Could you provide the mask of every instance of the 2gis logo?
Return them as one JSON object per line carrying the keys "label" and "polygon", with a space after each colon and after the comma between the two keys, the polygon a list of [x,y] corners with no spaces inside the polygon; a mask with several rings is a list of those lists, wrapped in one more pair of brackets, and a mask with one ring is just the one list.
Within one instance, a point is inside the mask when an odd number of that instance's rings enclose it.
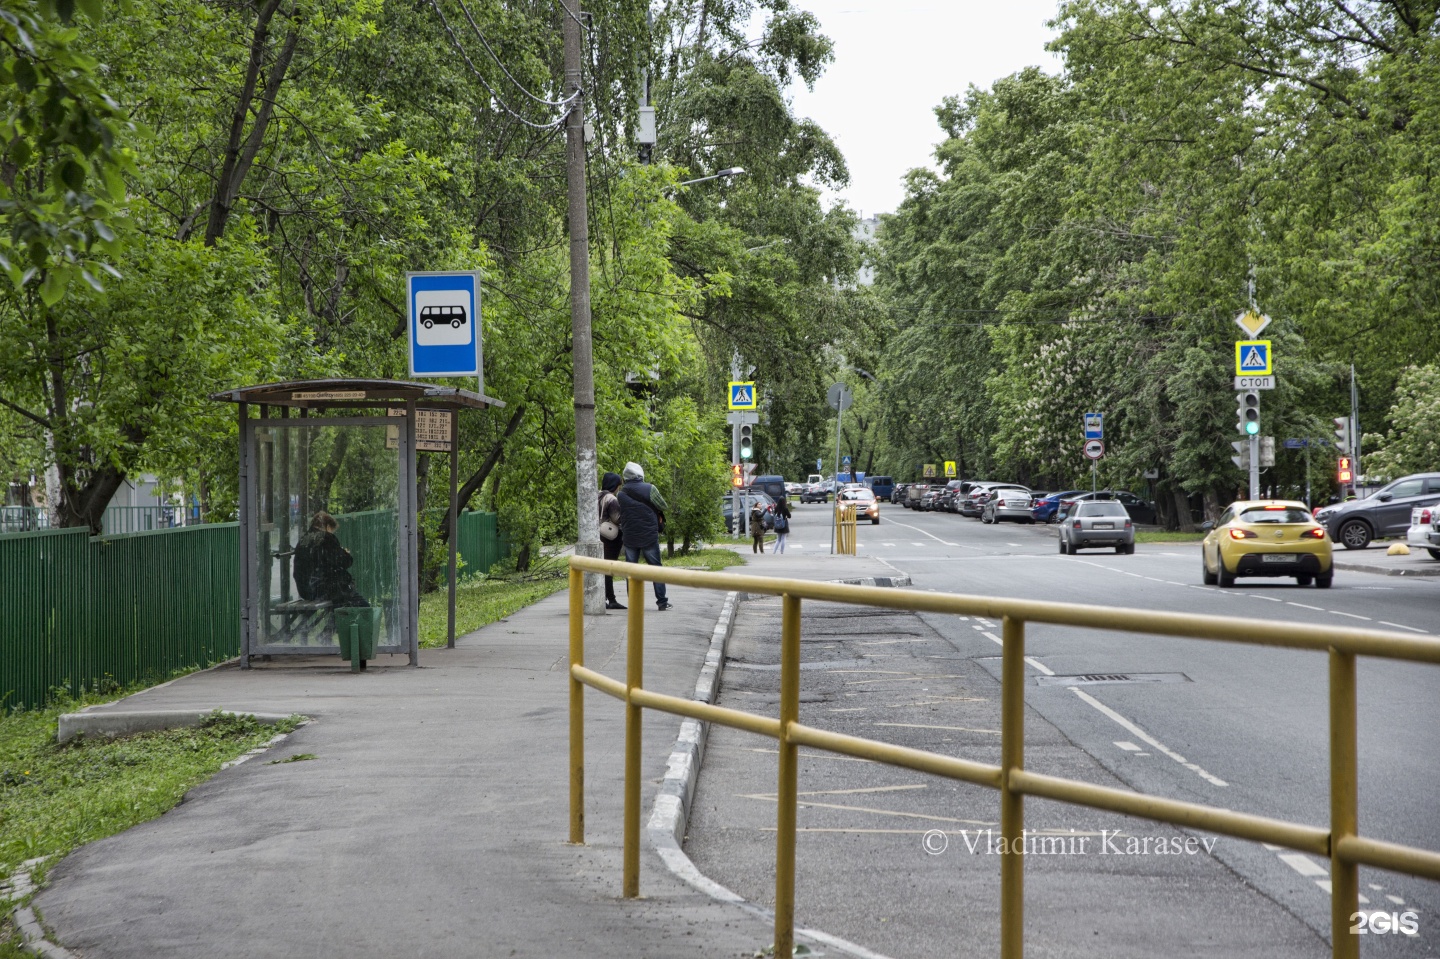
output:
{"label": "2gis logo", "polygon": [[1397,912],[1376,911],[1361,911],[1353,913],[1350,918],[1353,924],[1350,928],[1351,935],[1400,933],[1409,936],[1419,935],[1418,913],[1413,911]]}

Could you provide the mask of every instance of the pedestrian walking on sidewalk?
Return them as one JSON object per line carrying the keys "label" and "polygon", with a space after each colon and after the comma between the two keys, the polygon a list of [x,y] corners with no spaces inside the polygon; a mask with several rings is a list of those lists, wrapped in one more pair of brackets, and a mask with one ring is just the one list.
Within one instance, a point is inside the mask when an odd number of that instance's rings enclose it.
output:
{"label": "pedestrian walking on sidewalk", "polygon": [[765,519],[764,509],[757,500],[752,506],[749,516],[749,526],[752,537],[752,553],[764,553]]}
{"label": "pedestrian walking on sidewalk", "polygon": [[773,553],[778,554],[784,554],[792,513],[788,505],[788,498],[782,496],[776,503],[773,518],[773,529],[776,535]]}
{"label": "pedestrian walking on sidewalk", "polygon": [[[622,511],[616,492],[622,484],[621,475],[607,471],[603,476],[598,500],[599,518],[599,530],[604,560],[613,561],[620,559],[623,547],[621,535]],[[604,581],[607,609],[622,610],[627,608],[618,602],[614,588],[614,579],[612,575],[606,574]]]}
{"label": "pedestrian walking on sidewalk", "polygon": [[[647,564],[660,567],[659,533],[663,530],[667,505],[663,497],[654,486],[645,482],[643,470],[637,463],[627,462],[623,471],[623,480],[617,494],[621,509],[621,534],[627,562],[639,562],[642,557]],[[673,605],[667,600],[665,584],[655,580],[653,584],[657,608],[663,612]]]}

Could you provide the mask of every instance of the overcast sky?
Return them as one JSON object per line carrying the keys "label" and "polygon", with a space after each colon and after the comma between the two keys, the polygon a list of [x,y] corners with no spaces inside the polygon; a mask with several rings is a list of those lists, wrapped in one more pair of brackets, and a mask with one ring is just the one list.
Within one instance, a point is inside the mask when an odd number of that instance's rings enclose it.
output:
{"label": "overcast sky", "polygon": [[791,90],[796,115],[811,117],[835,139],[847,160],[852,185],[837,194],[864,215],[895,211],[903,195],[902,177],[909,168],[933,164],[933,149],[942,136],[933,111],[945,95],[962,94],[972,84],[985,89],[997,79],[1034,64],[1058,73],[1059,60],[1043,48],[1053,35],[1045,23],[1057,10],[1057,0],[797,0],[797,5],[819,17],[822,32],[834,41],[835,60],[810,92],[800,83]]}

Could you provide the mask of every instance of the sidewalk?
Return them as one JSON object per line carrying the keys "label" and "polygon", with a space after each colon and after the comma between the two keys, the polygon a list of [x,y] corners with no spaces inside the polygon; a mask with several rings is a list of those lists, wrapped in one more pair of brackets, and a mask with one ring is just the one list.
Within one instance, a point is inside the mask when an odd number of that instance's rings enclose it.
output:
{"label": "sidewalk", "polygon": [[1340,546],[1334,550],[1333,557],[1334,567],[1339,570],[1373,573],[1386,575],[1436,577],[1440,575],[1440,561],[1431,558],[1427,551],[1412,547],[1409,555],[1387,556],[1386,551],[1392,541],[1374,542],[1365,550],[1350,550]]}
{"label": "sidewalk", "polygon": [[[648,842],[642,854],[640,901],[620,898],[623,706],[599,693],[587,692],[586,787],[587,846],[568,845],[567,595],[563,591],[509,618],[461,638],[455,650],[422,650],[420,669],[407,668],[402,657],[382,657],[358,676],[336,658],[204,671],[103,707],[108,712],[196,709],[307,715],[314,719],[268,753],[218,773],[163,817],[78,850],[49,871],[49,885],[33,899],[54,941],[87,957],[394,957],[604,957],[749,956],[771,943],[771,926],[752,912],[712,899],[673,876]],[[673,609],[659,614],[647,589],[646,687],[677,696],[693,693],[726,593],[670,587]],[[872,560],[841,556],[757,556],[743,572],[822,580],[889,576],[893,571]],[[648,819],[681,720],[647,710],[644,732],[644,819]],[[586,663],[613,677],[624,678],[625,615],[613,613],[587,620]],[[274,764],[302,752],[314,760]]]}

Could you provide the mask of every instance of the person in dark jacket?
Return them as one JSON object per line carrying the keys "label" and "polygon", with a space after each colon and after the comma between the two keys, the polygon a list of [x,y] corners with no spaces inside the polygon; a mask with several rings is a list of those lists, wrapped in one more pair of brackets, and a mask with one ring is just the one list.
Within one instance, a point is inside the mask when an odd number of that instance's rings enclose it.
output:
{"label": "person in dark jacket", "polygon": [[315,513],[308,531],[296,545],[294,560],[294,578],[299,595],[305,600],[328,600],[333,606],[347,608],[366,607],[370,605],[359,592],[349,570],[354,561],[349,551],[343,547],[335,533],[338,524],[330,514],[322,510]]}
{"label": "person in dark jacket", "polygon": [[776,539],[773,553],[778,554],[784,553],[788,535],[790,522],[793,516],[787,497],[782,496],[776,502],[772,519],[772,527],[776,535]]}
{"label": "person in dark jacket", "polygon": [[[603,476],[598,501],[601,543],[605,560],[614,561],[620,558],[623,546],[621,535],[622,521],[622,510],[616,493],[622,482],[621,475],[607,471]],[[607,574],[604,578],[607,609],[622,610],[627,608],[618,602],[615,592],[613,576]]]}
{"label": "person in dark jacket", "polygon": [[[663,529],[665,511],[668,507],[663,497],[655,487],[645,482],[642,468],[634,462],[626,462],[623,473],[623,482],[617,494],[622,514],[621,530],[627,562],[639,562],[642,556],[648,565],[660,566],[659,534]],[[666,596],[666,585],[657,581],[653,583],[658,610],[664,611],[672,607]]]}

